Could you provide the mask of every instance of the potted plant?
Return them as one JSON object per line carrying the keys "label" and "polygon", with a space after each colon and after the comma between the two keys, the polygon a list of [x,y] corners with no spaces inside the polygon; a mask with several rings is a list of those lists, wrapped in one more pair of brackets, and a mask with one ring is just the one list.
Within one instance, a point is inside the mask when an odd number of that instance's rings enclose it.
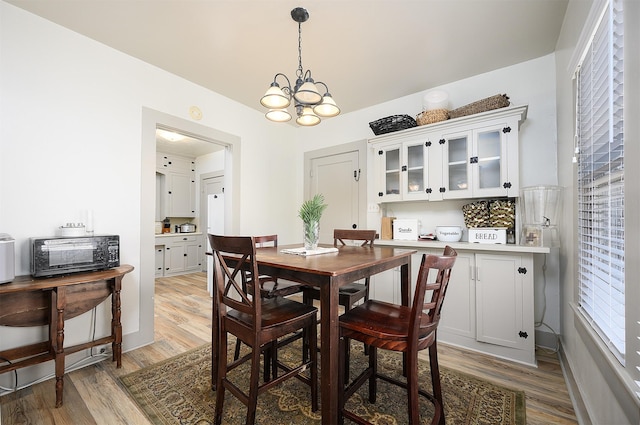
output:
{"label": "potted plant", "polygon": [[322,213],[328,205],[324,203],[324,196],[321,194],[316,194],[314,197],[304,202],[301,206],[298,215],[303,220],[304,244],[305,250],[313,250],[317,249],[319,234],[319,224]]}

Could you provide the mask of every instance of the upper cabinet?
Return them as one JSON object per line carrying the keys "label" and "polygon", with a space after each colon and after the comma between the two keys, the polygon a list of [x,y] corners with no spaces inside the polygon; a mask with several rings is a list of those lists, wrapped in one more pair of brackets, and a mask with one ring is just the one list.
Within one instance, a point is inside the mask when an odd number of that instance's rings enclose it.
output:
{"label": "upper cabinet", "polygon": [[383,135],[368,140],[373,149],[375,175],[373,193],[375,202],[389,202],[415,200],[434,200],[487,197],[517,197],[519,192],[519,126],[526,118],[527,106],[500,109]]}
{"label": "upper cabinet", "polygon": [[196,197],[195,186],[195,159],[162,153],[157,153],[156,170],[162,177],[158,192],[159,197],[162,201],[158,204],[164,209],[164,213],[156,216],[169,217],[183,217],[188,218],[195,217],[195,201]]}

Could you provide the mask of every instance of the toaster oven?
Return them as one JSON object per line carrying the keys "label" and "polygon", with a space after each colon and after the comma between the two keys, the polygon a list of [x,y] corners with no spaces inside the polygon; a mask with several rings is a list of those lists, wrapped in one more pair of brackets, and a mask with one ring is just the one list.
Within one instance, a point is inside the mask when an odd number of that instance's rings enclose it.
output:
{"label": "toaster oven", "polygon": [[92,236],[30,238],[30,263],[31,275],[35,277],[53,276],[78,272],[107,269],[119,266],[119,235],[96,235]]}

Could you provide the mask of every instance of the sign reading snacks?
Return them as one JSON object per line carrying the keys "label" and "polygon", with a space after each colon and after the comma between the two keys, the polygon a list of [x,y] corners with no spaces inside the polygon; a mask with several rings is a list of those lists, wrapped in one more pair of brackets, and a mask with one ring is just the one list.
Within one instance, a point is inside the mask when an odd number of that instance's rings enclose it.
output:
{"label": "sign reading snacks", "polygon": [[393,239],[398,240],[418,240],[418,219],[395,219],[393,222]]}

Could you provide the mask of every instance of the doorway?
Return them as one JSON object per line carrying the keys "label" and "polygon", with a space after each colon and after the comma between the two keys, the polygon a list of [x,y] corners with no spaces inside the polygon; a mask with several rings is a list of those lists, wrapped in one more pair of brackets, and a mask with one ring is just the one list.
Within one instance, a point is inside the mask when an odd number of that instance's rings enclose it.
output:
{"label": "doorway", "polygon": [[155,259],[154,255],[155,237],[154,225],[155,221],[156,128],[180,129],[181,133],[218,143],[224,146],[225,152],[224,165],[225,175],[224,179],[226,191],[225,216],[229,218],[224,225],[227,232],[238,232],[239,224],[233,217],[239,217],[239,185],[233,184],[240,181],[240,157],[241,141],[239,137],[181,118],[143,107],[142,112],[141,172],[140,197],[140,207],[139,262],[136,266],[139,271],[138,292],[137,307],[139,329],[123,336],[123,347],[128,350],[152,343],[154,336],[154,321]]}

